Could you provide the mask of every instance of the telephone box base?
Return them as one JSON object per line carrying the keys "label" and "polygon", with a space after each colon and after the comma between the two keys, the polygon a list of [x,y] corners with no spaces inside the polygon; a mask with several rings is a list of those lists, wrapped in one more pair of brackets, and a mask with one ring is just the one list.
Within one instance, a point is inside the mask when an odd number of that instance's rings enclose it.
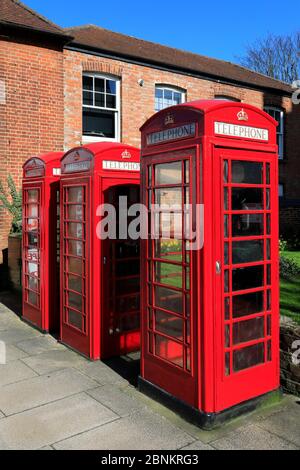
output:
{"label": "telephone box base", "polygon": [[219,413],[205,413],[190,406],[151,383],[139,376],[138,383],[139,391],[152,398],[176,412],[185,419],[195,425],[205,430],[212,430],[233,419],[242,415],[242,414],[249,413],[262,406],[265,404],[278,402],[281,400],[282,394],[281,389],[278,389],[234,406]]}
{"label": "telephone box base", "polygon": [[43,334],[49,334],[49,331],[43,329],[38,326],[29,320],[21,316],[20,319],[26,324]]}

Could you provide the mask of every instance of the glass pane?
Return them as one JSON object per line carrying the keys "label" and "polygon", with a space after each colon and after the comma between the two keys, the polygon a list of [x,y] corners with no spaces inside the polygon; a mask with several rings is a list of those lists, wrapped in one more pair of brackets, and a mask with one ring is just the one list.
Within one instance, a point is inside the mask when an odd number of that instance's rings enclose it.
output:
{"label": "glass pane", "polygon": [[230,347],[230,327],[229,325],[225,325],[225,347],[228,348]]}
{"label": "glass pane", "polygon": [[39,194],[38,190],[31,189],[33,190],[27,190],[27,202],[30,203],[38,203],[39,199]]}
{"label": "glass pane", "polygon": [[264,343],[260,343],[255,345],[244,348],[233,352],[233,369],[235,373],[241,370],[249,368],[256,365],[264,363]]}
{"label": "glass pane", "polygon": [[37,291],[39,290],[38,281],[39,280],[35,277],[28,277],[28,288],[32,290]]}
{"label": "glass pane", "polygon": [[229,244],[230,243],[226,242],[224,244],[224,264],[227,265],[229,264]]}
{"label": "glass pane", "polygon": [[244,290],[264,286],[264,266],[252,266],[254,267],[238,268],[232,270],[232,287],[233,291]]}
{"label": "glass pane", "polygon": [[93,79],[92,77],[84,76],[83,77],[83,89],[86,90],[93,90]]}
{"label": "glass pane", "polygon": [[224,303],[225,316],[225,320],[229,320],[230,318],[230,300],[227,296],[227,298],[225,298]]}
{"label": "glass pane", "polygon": [[226,212],[229,208],[228,201],[228,189],[226,186],[224,189],[224,209]]}
{"label": "glass pane", "polygon": [[82,293],[82,278],[78,276],[75,276],[71,274],[68,274],[68,288],[75,291],[79,293]]}
{"label": "glass pane", "polygon": [[68,254],[77,256],[82,257],[83,255],[83,242],[79,241],[71,240],[69,240],[67,244],[68,244]]}
{"label": "glass pane", "polygon": [[191,352],[189,348],[187,348],[186,353],[186,367],[187,371],[191,371]]}
{"label": "glass pane", "polygon": [[263,210],[263,190],[258,188],[232,188],[232,210]]}
{"label": "glass pane", "polygon": [[261,163],[245,161],[232,161],[232,183],[251,184],[263,184],[263,164]]}
{"label": "glass pane", "polygon": [[190,179],[190,162],[187,160],[186,159],[184,163],[185,169],[185,183],[188,184]]}
{"label": "glass pane", "polygon": [[83,300],[81,295],[73,293],[74,292],[68,292],[67,297],[68,295],[68,300],[67,304],[71,307],[75,308],[75,309],[80,311],[82,310]]}
{"label": "glass pane", "polygon": [[270,239],[267,239],[266,242],[266,252],[267,260],[270,260],[271,258],[271,244]]}
{"label": "glass pane", "polygon": [[39,277],[38,264],[33,262],[28,262],[27,265],[27,273],[34,277]]}
{"label": "glass pane", "polygon": [[35,306],[38,306],[38,295],[35,293],[31,291],[27,291],[28,293],[28,302]]}
{"label": "glass pane", "polygon": [[156,213],[154,219],[154,232],[155,238],[159,237],[165,239],[182,239],[182,212],[175,212],[175,213],[171,211]]}
{"label": "glass pane", "polygon": [[268,162],[266,165],[266,184],[270,184],[270,165]]}
{"label": "glass pane", "polygon": [[105,95],[101,93],[95,93],[95,106],[101,107],[105,107]]}
{"label": "glass pane", "polygon": [[271,290],[268,290],[267,293],[267,310],[270,311],[271,309]]}
{"label": "glass pane", "polygon": [[180,161],[178,162],[167,163],[155,165],[155,184],[157,185],[178,184],[182,184],[182,164]]}
{"label": "glass pane", "polygon": [[140,244],[133,241],[128,240],[120,243],[115,244],[115,255],[117,259],[131,258],[135,257],[139,257],[140,249],[139,251],[140,245]]}
{"label": "glass pane", "polygon": [[178,266],[171,264],[164,263],[160,263],[156,262],[155,265],[155,282],[179,288],[182,288],[183,280],[183,270],[182,266]]}
{"label": "glass pane", "polygon": [[149,334],[148,339],[148,343],[149,353],[153,354],[153,340],[154,336],[153,334]]}
{"label": "glass pane", "polygon": [[263,235],[264,233],[264,219],[263,214],[245,214],[241,215],[232,215],[232,237],[244,236],[248,236]]}
{"label": "glass pane", "polygon": [[229,272],[227,269],[224,273],[224,292],[228,293],[229,291]]}
{"label": "glass pane", "polygon": [[272,318],[271,315],[268,315],[267,318],[267,336],[271,336],[271,322]]}
{"label": "glass pane", "polygon": [[83,187],[77,186],[79,187],[74,187],[68,188],[68,202],[75,203],[82,203],[83,201]]}
{"label": "glass pane", "polygon": [[271,283],[271,265],[267,265],[267,285],[270,285]]}
{"label": "glass pane", "polygon": [[106,107],[109,108],[116,109],[116,96],[112,95],[106,95]]}
{"label": "glass pane", "polygon": [[81,330],[82,328],[82,315],[79,314],[79,313],[72,310],[68,309],[68,320],[69,324]]}
{"label": "glass pane", "polygon": [[83,104],[87,106],[93,106],[93,94],[92,92],[84,91],[83,94]]}
{"label": "glass pane", "polygon": [[264,258],[264,240],[251,240],[253,241],[248,241],[232,242],[232,250],[233,264],[249,263],[258,261],[262,261]]}
{"label": "glass pane", "polygon": [[155,300],[156,306],[168,310],[178,313],[183,314],[183,293],[179,292],[166,288],[160,287],[155,287]]}
{"label": "glass pane", "polygon": [[270,191],[268,188],[266,191],[266,210],[270,210]]}
{"label": "glass pane", "polygon": [[225,159],[223,163],[224,175],[224,183],[228,183],[228,161],[226,160]]}
{"label": "glass pane", "polygon": [[112,80],[106,80],[106,93],[112,94],[116,94],[116,81]]}
{"label": "glass pane", "polygon": [[104,93],[105,91],[104,85],[105,81],[104,79],[100,78],[95,78],[95,90],[96,92],[100,92]]}
{"label": "glass pane", "polygon": [[83,111],[83,135],[89,135],[110,138],[116,138],[115,117],[115,112],[111,111],[104,111],[96,109],[89,108],[85,108]]}
{"label": "glass pane", "polygon": [[183,341],[183,320],[177,317],[169,315],[160,311],[156,311],[155,316],[155,329],[165,334]]}
{"label": "glass pane", "polygon": [[68,235],[69,237],[82,239],[83,237],[83,224],[79,223],[68,223]]}
{"label": "glass pane", "polygon": [[230,375],[230,354],[228,351],[225,355],[225,374],[226,376]]}
{"label": "glass pane", "polygon": [[180,188],[166,188],[162,189],[159,189],[155,190],[155,203],[160,205],[164,205],[171,206],[177,205],[181,206],[177,209],[180,209],[182,204],[182,189]]}
{"label": "glass pane", "polygon": [[269,363],[272,359],[272,345],[271,340],[267,342],[267,360]]}
{"label": "glass pane", "polygon": [[233,304],[233,318],[236,318],[253,314],[262,312],[264,309],[264,295],[263,290],[259,292],[252,293],[241,295],[233,296],[232,300]]}
{"label": "glass pane", "polygon": [[180,261],[182,261],[182,242],[181,240],[171,239],[158,239],[156,240],[155,241],[155,257],[167,260]]}
{"label": "glass pane", "polygon": [[224,217],[224,237],[227,238],[229,237],[229,217],[230,216],[226,215]]}
{"label": "glass pane", "polygon": [[253,319],[234,323],[233,328],[233,344],[236,345],[245,342],[251,341],[257,339],[264,338],[264,317],[259,317]]}
{"label": "glass pane", "polygon": [[270,235],[271,233],[271,218],[270,214],[267,214],[267,235]]}
{"label": "glass pane", "polygon": [[183,367],[183,348],[182,344],[179,344],[167,338],[159,336],[160,335],[155,335],[155,353],[157,356],[162,358],[178,366]]}
{"label": "glass pane", "polygon": [[84,209],[82,205],[68,205],[67,208],[67,218],[71,220],[76,220],[81,221],[84,219],[83,214]]}
{"label": "glass pane", "polygon": [[70,257],[68,259],[68,272],[72,272],[72,273],[80,275],[80,276],[83,275],[83,264],[81,260],[76,258]]}

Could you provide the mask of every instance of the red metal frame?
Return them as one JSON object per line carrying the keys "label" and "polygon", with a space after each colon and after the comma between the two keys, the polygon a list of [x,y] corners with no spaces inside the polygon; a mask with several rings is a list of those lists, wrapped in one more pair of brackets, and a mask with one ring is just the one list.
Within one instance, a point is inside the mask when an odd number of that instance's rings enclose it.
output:
{"label": "red metal frame", "polygon": [[[170,164],[188,158],[191,166],[190,193],[190,203],[204,204],[204,247],[190,253],[191,305],[191,371],[168,361],[149,344],[149,335],[155,335],[160,323],[156,325],[153,317],[149,328],[149,308],[151,313],[156,300],[147,288],[142,290],[142,378],[191,406],[206,413],[215,413],[278,388],[279,384],[279,301],[278,246],[278,170],[276,138],[276,122],[262,111],[246,104],[217,101],[200,101],[169,108],[154,115],[142,128],[142,199],[149,209],[149,220],[152,225],[155,215],[150,210],[148,195],[150,190],[153,204],[155,187],[154,170],[160,163]],[[141,284],[154,288],[153,253],[155,242],[149,238],[142,245],[141,251],[149,256],[142,260]],[[224,135],[217,135],[217,122],[236,127],[225,127]],[[228,163],[228,179],[224,181],[224,161]],[[175,316],[186,319],[185,310],[180,309]],[[224,231],[224,217],[228,217],[228,235]],[[233,137],[246,129],[245,138]],[[149,168],[152,172],[151,184],[149,184]],[[168,270],[177,262],[168,262]],[[271,305],[267,305],[269,293],[271,293]],[[169,181],[165,190],[171,190],[172,186]],[[260,234],[258,230],[260,217],[262,218]],[[193,210],[192,225],[196,223]],[[228,289],[224,290],[228,275]],[[225,208],[224,195],[228,204]],[[162,303],[162,296],[156,302]],[[244,297],[250,293],[256,295]]]}
{"label": "red metal frame", "polygon": [[[110,294],[115,288],[115,279],[107,272],[111,265],[110,248],[117,242],[98,239],[96,232],[97,226],[101,219],[96,213],[99,205],[107,202],[107,193],[117,188],[140,185],[140,171],[131,171],[131,165],[139,166],[139,150],[122,144],[96,143],[73,149],[65,154],[61,161],[62,170],[61,185],[61,193],[63,197],[61,203],[61,276],[62,280],[61,287],[63,294],[61,298],[61,341],[88,357],[94,360],[130,352],[139,348],[140,334],[137,328],[127,331],[119,331],[121,328],[114,328],[111,335],[109,321],[110,315],[117,322],[116,313],[109,302]],[[68,200],[68,194],[78,195],[81,190],[83,195],[77,200]],[[69,206],[73,206],[70,217]]]}
{"label": "red metal frame", "polygon": [[22,313],[23,319],[45,332],[59,331],[59,279],[57,243],[57,228],[59,185],[60,159],[63,153],[56,152],[37,157],[33,157],[26,161],[23,167],[23,243],[22,268],[23,304]]}

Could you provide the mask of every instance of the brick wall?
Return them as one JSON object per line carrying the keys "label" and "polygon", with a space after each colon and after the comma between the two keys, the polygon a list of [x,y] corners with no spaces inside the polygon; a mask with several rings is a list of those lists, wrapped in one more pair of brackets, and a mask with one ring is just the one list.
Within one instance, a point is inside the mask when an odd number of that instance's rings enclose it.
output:
{"label": "brick wall", "polygon": [[[0,41],[0,79],[5,85],[5,99],[0,100],[0,178],[3,182],[10,172],[20,187],[23,162],[31,156],[51,151],[63,149],[64,116],[63,87],[63,56],[62,51],[53,46],[38,45],[4,41]],[[0,264],[2,260],[2,249],[7,247],[7,237],[10,225],[10,219],[0,207]]]}
{"label": "brick wall", "polygon": [[284,391],[300,396],[300,366],[299,362],[300,358],[300,327],[290,322],[281,325],[280,334],[280,346],[281,368],[281,384]]}

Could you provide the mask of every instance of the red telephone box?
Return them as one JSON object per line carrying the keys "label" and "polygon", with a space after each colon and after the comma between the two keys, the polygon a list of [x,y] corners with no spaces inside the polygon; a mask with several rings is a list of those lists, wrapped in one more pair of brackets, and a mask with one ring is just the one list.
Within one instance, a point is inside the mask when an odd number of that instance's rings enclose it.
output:
{"label": "red telephone box", "polygon": [[[107,358],[140,349],[140,240],[130,240],[127,235],[119,236],[119,212],[123,212],[119,205],[119,196],[127,197],[128,206],[139,202],[140,188],[140,151],[133,147],[115,143],[96,143],[73,149],[65,154],[61,161],[61,254],[61,341],[92,359]],[[106,214],[99,209],[104,204],[110,204],[113,209],[117,220],[116,235],[105,239],[97,234],[99,223]]]}
{"label": "red telephone box", "polygon": [[[279,388],[279,292],[278,255],[278,159],[276,141],[276,122],[266,113],[250,105],[223,101],[197,101],[163,110],[148,120],[142,128],[142,201],[148,208],[152,236],[142,242],[141,250],[148,255],[142,260],[141,283],[146,288],[142,290],[142,365],[140,388],[163,399],[195,419],[201,426],[212,427],[217,420],[254,406],[257,397]],[[164,208],[153,208],[154,204],[165,204],[170,201],[177,202],[177,208],[167,220]],[[174,214],[180,229],[174,236]]]}
{"label": "red telephone box", "polygon": [[64,153],[57,152],[30,158],[23,166],[23,246],[22,257],[23,319],[27,321],[44,332],[50,332],[59,331],[59,221],[59,193],[60,159]]}

